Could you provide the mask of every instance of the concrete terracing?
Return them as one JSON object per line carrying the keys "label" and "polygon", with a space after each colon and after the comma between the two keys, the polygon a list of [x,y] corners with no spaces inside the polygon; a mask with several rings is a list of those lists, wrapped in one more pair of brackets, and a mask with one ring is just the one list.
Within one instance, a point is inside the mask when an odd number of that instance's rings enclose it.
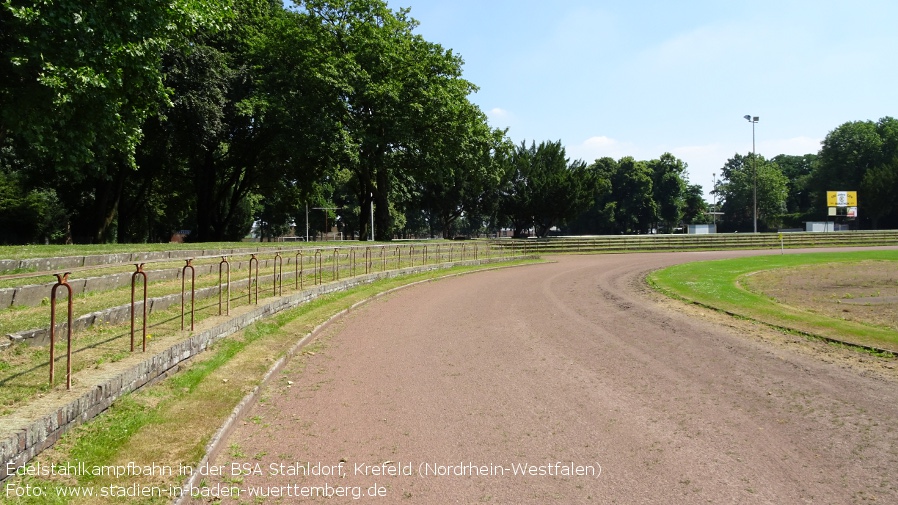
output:
{"label": "concrete terracing", "polygon": [[324,294],[344,290],[381,279],[462,265],[484,264],[503,260],[498,258],[459,261],[417,266],[362,275],[320,285],[260,305],[248,306],[232,311],[235,315],[225,322],[203,329],[172,346],[149,354],[136,354],[119,362],[108,364],[101,373],[88,368],[76,374],[78,381],[71,391],[57,389],[16,410],[13,414],[0,418],[0,480],[6,479],[9,462],[17,468],[54,443],[71,428],[95,416],[107,408],[119,397],[178,370],[180,364],[208,348],[210,344],[235,332],[264,317],[296,306]]}

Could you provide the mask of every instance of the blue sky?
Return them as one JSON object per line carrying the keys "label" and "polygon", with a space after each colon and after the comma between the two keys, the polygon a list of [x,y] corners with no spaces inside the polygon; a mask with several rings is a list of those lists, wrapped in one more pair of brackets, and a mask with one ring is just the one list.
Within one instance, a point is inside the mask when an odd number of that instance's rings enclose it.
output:
{"label": "blue sky", "polygon": [[601,156],[653,159],[668,151],[687,162],[690,181],[710,191],[712,176],[735,152],[746,153],[752,149],[752,126],[742,117],[747,114],[761,117],[756,127],[757,152],[764,155],[816,153],[825,134],[845,122],[898,116],[898,3],[893,0],[814,1],[720,0],[709,1],[463,0],[389,0],[390,8],[411,7],[411,15],[421,23],[416,33],[461,55],[465,60],[464,77],[481,88],[471,98],[488,116],[492,126],[506,128],[513,141],[561,140],[571,158],[590,162]]}

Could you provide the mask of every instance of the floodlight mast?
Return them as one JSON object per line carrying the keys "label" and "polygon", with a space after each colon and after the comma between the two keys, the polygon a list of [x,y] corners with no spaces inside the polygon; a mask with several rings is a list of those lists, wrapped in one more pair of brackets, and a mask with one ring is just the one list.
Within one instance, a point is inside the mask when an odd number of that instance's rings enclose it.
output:
{"label": "floodlight mast", "polygon": [[758,233],[757,222],[757,172],[755,150],[755,124],[760,120],[758,116],[745,115],[744,118],[752,124],[752,155],[753,177],[753,219],[754,233]]}

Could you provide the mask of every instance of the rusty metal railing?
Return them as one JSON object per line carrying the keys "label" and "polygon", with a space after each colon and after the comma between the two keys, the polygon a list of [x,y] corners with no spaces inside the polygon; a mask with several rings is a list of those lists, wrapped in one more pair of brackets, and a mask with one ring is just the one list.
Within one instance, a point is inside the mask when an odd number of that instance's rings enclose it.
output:
{"label": "rusty metal railing", "polygon": [[[230,264],[226,256],[222,256],[222,260],[219,264],[219,287],[218,291],[219,295],[219,302],[218,306],[219,310],[219,315],[222,315],[222,307],[223,297],[226,302],[225,305],[225,315],[229,315],[230,309],[230,297],[231,293],[230,286]],[[226,283],[223,285],[223,275],[226,271]],[[227,295],[223,295],[226,287]]]}
{"label": "rusty metal railing", "polygon": [[340,261],[339,253],[339,248],[334,248],[333,254],[332,275],[333,273],[332,280],[335,281],[339,280],[339,259]]}
{"label": "rusty metal railing", "polygon": [[135,295],[136,281],[139,276],[143,279],[143,290],[142,307],[143,311],[142,318],[142,351],[146,352],[147,328],[147,291],[148,279],[147,274],[143,271],[144,263],[135,264],[136,270],[132,275],[131,288],[130,323],[130,351],[134,353],[135,347],[135,313],[136,297]]}
{"label": "rusty metal railing", "polygon": [[[436,262],[478,259],[483,255],[508,257],[523,252],[518,244],[500,247],[475,243],[420,244],[408,244],[343,247],[334,247],[326,260],[331,261],[331,277],[334,282],[340,280],[342,275],[373,274],[379,261],[382,272],[389,268],[402,269],[407,261],[411,267],[419,262],[426,265]],[[135,263],[131,278],[130,317],[130,348],[133,353],[137,347],[137,319],[141,318],[142,350],[146,352],[149,336],[151,303],[148,294],[150,279],[145,264],[172,260],[152,260],[144,263]],[[294,289],[304,289],[305,259],[308,255],[313,261],[313,275],[315,286],[323,283],[324,251],[319,248],[312,254],[309,249],[279,250],[273,251],[272,276],[272,292],[274,296],[284,296],[284,253],[294,254]],[[50,385],[55,381],[56,341],[62,324],[57,325],[57,295],[60,288],[68,290],[67,357],[67,388],[71,389],[72,375],[73,302],[74,298],[69,272],[56,275],[56,282],[51,290],[50,359]],[[180,300],[181,304],[180,325],[182,331],[186,329],[187,291],[187,270],[191,273],[190,301],[191,331],[194,331],[198,310],[202,311],[204,307],[197,307],[197,296],[210,297],[216,294],[209,287],[199,293],[196,286],[198,267],[206,274],[214,274],[215,264],[209,261],[212,256],[188,258],[180,270],[181,286]],[[232,281],[230,270],[232,262],[227,255],[220,255],[218,263],[218,315],[230,315]],[[261,253],[248,253],[247,303],[259,304]],[[137,287],[139,277],[142,282],[142,299]],[[196,264],[197,259],[206,260],[200,267]],[[357,264],[360,259],[365,262],[364,268]],[[213,305],[206,308],[214,312]],[[159,305],[164,308],[169,302]],[[138,313],[139,304],[143,313]],[[237,264],[243,269],[242,262]]]}
{"label": "rusty metal railing", "polygon": [[283,260],[279,252],[276,253],[273,263],[274,263],[273,282],[273,296],[282,296],[283,292],[282,280],[283,272]]}
{"label": "rusty metal railing", "polygon": [[66,363],[66,386],[67,390],[71,389],[72,376],[71,355],[71,346],[73,330],[73,290],[71,286],[68,282],[69,271],[63,274],[55,274],[58,282],[52,287],[50,303],[51,308],[50,329],[50,357],[49,382],[52,387],[54,380],[55,358],[55,340],[56,318],[55,314],[57,293],[58,287],[65,287],[67,290],[68,303],[67,320],[67,343],[66,352],[67,356]]}
{"label": "rusty metal railing", "polygon": [[[249,263],[248,292],[248,303],[252,305],[253,286],[255,286],[255,294],[256,304],[258,304],[258,295],[259,273],[259,261],[256,254],[252,254]],[[253,275],[253,266],[255,263],[255,278]]]}
{"label": "rusty metal railing", "polygon": [[297,252],[294,260],[295,280],[295,289],[303,289],[303,281],[302,277],[304,274],[304,257],[302,251]]}
{"label": "rusty metal railing", "polygon": [[190,269],[191,273],[191,323],[190,330],[194,331],[195,309],[195,269],[192,263],[193,259],[186,259],[186,263],[182,270],[181,278],[182,282],[181,291],[181,330],[184,331],[185,305],[185,297],[186,275],[187,270]]}
{"label": "rusty metal railing", "polygon": [[322,259],[322,253],[320,249],[317,249],[314,254],[313,260],[314,262],[313,268],[314,268],[313,274],[314,272],[315,285],[319,285],[323,282],[322,277],[322,270],[323,266]]}

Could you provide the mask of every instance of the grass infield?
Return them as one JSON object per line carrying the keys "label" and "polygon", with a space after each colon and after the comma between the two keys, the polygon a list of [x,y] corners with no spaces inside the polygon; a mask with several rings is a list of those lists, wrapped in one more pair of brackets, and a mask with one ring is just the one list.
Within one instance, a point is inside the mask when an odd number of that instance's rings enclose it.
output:
{"label": "grass infield", "polygon": [[[815,266],[875,262],[875,267],[894,272],[898,265],[898,251],[852,251],[852,252],[796,254],[752,257],[689,263],[669,267],[647,275],[648,284],[666,295],[736,316],[758,321],[785,330],[859,346],[898,353],[898,331],[892,328],[832,316],[800,306],[782,304],[766,294],[745,288],[745,278],[757,272],[784,269],[804,268],[813,276]],[[843,287],[850,287],[850,279],[839,280]]]}

